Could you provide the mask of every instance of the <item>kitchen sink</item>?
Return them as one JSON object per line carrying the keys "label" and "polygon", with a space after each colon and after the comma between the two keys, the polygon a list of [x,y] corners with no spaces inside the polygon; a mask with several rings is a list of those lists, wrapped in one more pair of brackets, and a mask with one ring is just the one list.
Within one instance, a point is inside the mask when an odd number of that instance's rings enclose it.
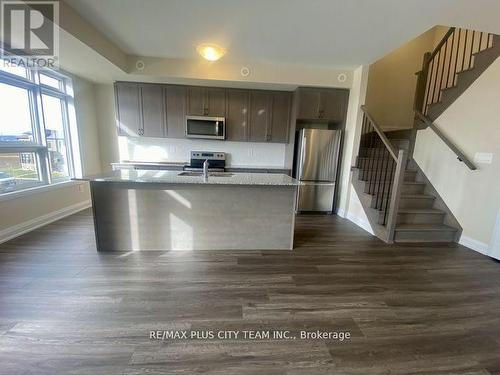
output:
{"label": "kitchen sink", "polygon": [[[227,172],[209,172],[208,176],[211,177],[230,177],[234,175],[233,173]],[[202,176],[203,174],[202,172],[188,171],[184,171],[180,173],[179,172],[178,176],[192,176],[190,177]]]}

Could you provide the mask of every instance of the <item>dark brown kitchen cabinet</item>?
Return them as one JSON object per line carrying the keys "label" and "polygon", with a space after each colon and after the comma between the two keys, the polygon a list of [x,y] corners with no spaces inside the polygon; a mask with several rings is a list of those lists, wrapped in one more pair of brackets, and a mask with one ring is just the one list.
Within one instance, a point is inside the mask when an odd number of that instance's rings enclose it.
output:
{"label": "dark brown kitchen cabinet", "polygon": [[296,116],[300,119],[315,119],[319,118],[320,104],[320,91],[317,89],[313,89],[301,88],[298,95],[299,99],[298,116]]}
{"label": "dark brown kitchen cabinet", "polygon": [[267,141],[279,143],[287,143],[289,138],[290,118],[292,95],[288,92],[273,92],[272,97],[271,127],[268,131]]}
{"label": "dark brown kitchen cabinet", "polygon": [[185,133],[186,99],[186,86],[168,85],[164,85],[164,91],[166,112],[167,132],[166,136],[169,138],[185,138]]}
{"label": "dark brown kitchen cabinet", "polygon": [[117,124],[118,134],[124,136],[138,136],[142,134],[141,108],[140,91],[138,83],[120,82],[116,82],[115,87],[116,118]]}
{"label": "dark brown kitchen cabinet", "polygon": [[349,91],[345,89],[333,89],[299,88],[299,102],[297,119],[302,120],[313,120],[337,122],[342,122],[345,118],[347,108]]}
{"label": "dark brown kitchen cabinet", "polygon": [[228,89],[226,92],[226,139],[230,141],[247,141],[248,137],[249,113],[249,94],[248,90]]}
{"label": "dark brown kitchen cabinet", "polygon": [[226,101],[225,89],[221,88],[191,87],[189,87],[187,94],[187,104],[188,102],[187,114],[193,116],[204,116],[225,117]]}
{"label": "dark brown kitchen cabinet", "polygon": [[164,137],[166,132],[165,111],[162,85],[156,84],[141,84],[129,82],[117,82],[115,85],[116,107],[116,116],[119,135],[130,136]]}
{"label": "dark brown kitchen cabinet", "polygon": [[166,117],[163,85],[157,84],[141,84],[140,87],[141,107],[142,121],[142,132],[141,136],[150,137],[166,137]]}
{"label": "dark brown kitchen cabinet", "polygon": [[259,142],[265,142],[270,141],[270,136],[269,131],[271,127],[271,121],[272,99],[270,92],[266,91],[255,90],[250,92],[250,116],[249,139],[250,141]]}

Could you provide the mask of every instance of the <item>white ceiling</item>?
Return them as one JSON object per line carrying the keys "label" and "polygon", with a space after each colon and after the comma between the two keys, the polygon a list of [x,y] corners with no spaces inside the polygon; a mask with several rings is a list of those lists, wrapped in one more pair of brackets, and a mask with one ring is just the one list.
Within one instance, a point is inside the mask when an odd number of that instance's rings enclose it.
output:
{"label": "white ceiling", "polygon": [[494,0],[66,0],[66,2],[125,52],[133,55],[189,59],[198,58],[194,47],[203,42],[217,43],[229,50],[223,61],[238,63],[262,62],[303,64],[307,65],[349,67],[372,62],[437,24],[462,26],[500,33],[500,0]]}

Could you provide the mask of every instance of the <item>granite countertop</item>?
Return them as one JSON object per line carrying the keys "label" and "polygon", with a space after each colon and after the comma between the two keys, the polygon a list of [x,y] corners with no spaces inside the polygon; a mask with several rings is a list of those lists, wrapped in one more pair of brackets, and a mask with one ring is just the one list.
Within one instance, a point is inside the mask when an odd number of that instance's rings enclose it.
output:
{"label": "granite countertop", "polygon": [[105,174],[85,177],[80,180],[104,182],[124,182],[147,183],[174,184],[223,185],[275,186],[295,186],[300,185],[298,181],[284,174],[252,173],[218,173],[217,176],[210,176],[207,181],[204,181],[203,176],[181,176],[179,171],[153,170],[120,170]]}

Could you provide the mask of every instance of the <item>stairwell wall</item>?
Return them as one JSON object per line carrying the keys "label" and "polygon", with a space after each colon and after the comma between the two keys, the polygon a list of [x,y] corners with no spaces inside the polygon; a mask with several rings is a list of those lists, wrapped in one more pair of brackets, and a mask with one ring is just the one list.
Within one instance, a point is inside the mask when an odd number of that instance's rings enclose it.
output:
{"label": "stairwell wall", "polygon": [[375,119],[384,130],[412,128],[414,123],[413,105],[417,79],[415,73],[421,70],[423,57],[425,53],[433,50],[436,43],[442,37],[444,28],[437,26],[424,33],[370,65],[366,101],[366,106]]}
{"label": "stairwell wall", "polygon": [[470,171],[465,165],[457,160],[455,154],[429,129],[418,131],[414,155],[415,160],[463,227],[463,233],[460,242],[467,246],[484,253],[489,253],[493,247],[495,222],[500,206],[500,125],[498,121],[499,116],[500,80],[500,59],[497,59],[434,123],[471,159],[478,152],[494,153],[492,164],[477,164],[478,170]]}

